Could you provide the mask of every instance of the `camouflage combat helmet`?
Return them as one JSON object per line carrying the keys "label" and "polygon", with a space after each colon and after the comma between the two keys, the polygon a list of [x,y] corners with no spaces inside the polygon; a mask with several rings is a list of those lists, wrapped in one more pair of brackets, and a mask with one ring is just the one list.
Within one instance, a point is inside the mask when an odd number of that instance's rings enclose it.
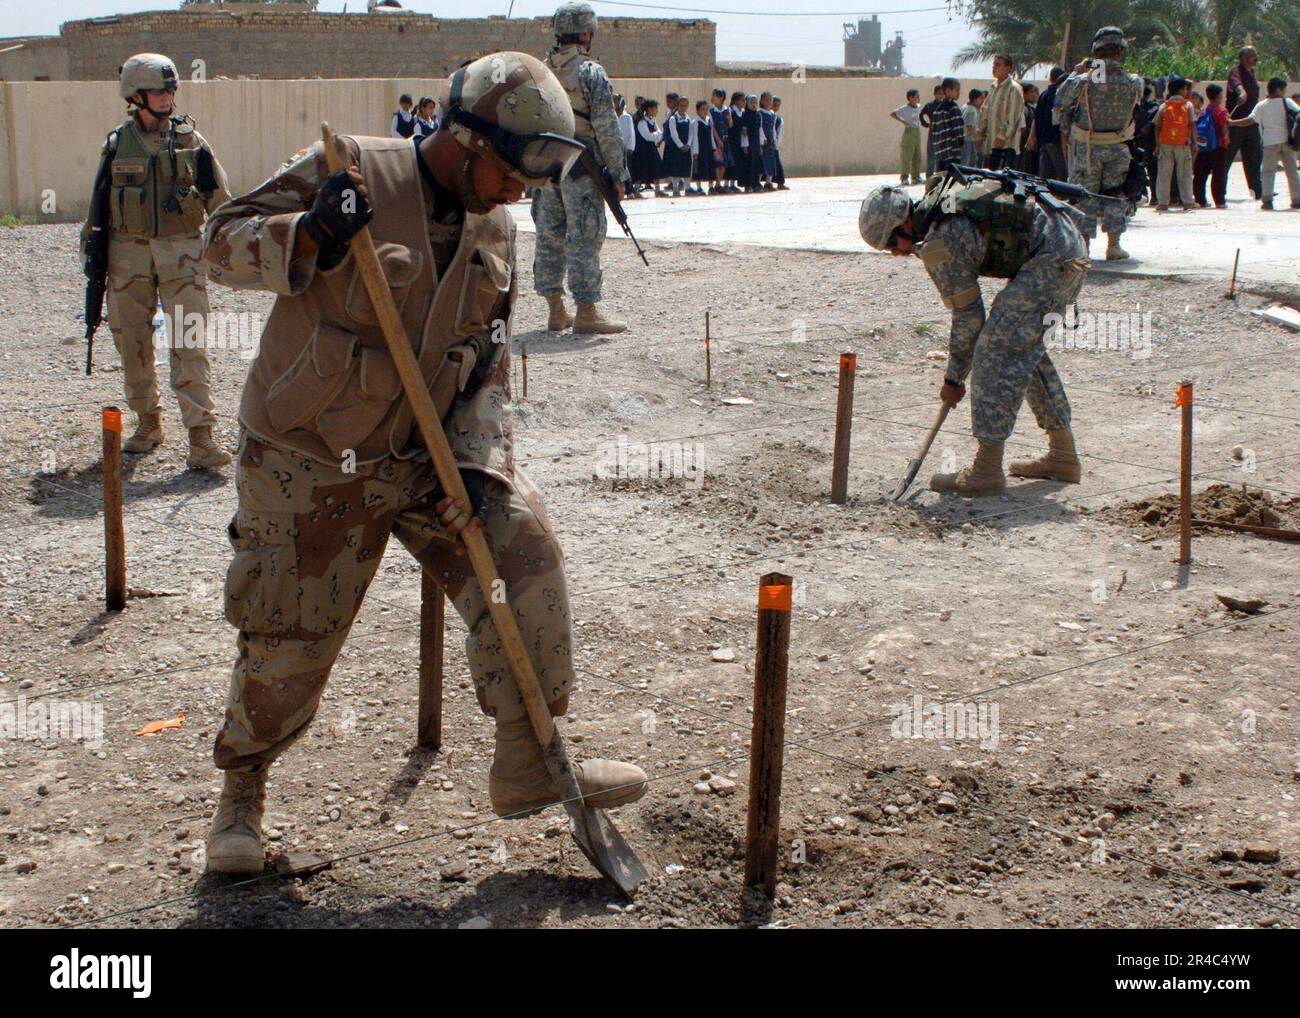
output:
{"label": "camouflage combat helmet", "polygon": [[553,17],[553,31],[556,36],[577,35],[585,32],[594,34],[597,29],[597,17],[593,8],[586,2],[566,2],[557,9]]}
{"label": "camouflage combat helmet", "polygon": [[901,188],[890,186],[882,186],[870,193],[862,203],[859,214],[859,232],[865,242],[877,250],[888,250],[893,233],[912,213],[912,201]]}
{"label": "camouflage combat helmet", "polygon": [[573,109],[561,84],[542,62],[529,54],[518,52],[500,52],[474,60],[457,70],[451,77],[447,113],[450,134],[468,151],[495,158],[509,174],[530,187],[539,187],[548,180],[562,178],[582,151],[582,144],[574,140],[575,124]]}
{"label": "camouflage combat helmet", "polygon": [[1108,46],[1116,46],[1124,50],[1128,48],[1121,29],[1115,26],[1104,26],[1097,31],[1092,42],[1092,52],[1095,53]]}
{"label": "camouflage combat helmet", "polygon": [[119,93],[123,99],[131,100],[138,91],[153,89],[176,89],[178,82],[178,78],[175,66],[172,60],[164,55],[153,53],[139,53],[128,58],[119,70]]}

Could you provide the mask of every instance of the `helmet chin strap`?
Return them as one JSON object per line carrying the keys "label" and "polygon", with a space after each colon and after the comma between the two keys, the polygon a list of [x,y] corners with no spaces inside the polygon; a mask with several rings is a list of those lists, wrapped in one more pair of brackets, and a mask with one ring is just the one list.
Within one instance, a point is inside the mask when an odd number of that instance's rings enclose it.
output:
{"label": "helmet chin strap", "polygon": [[460,198],[466,210],[471,213],[481,215],[491,211],[490,207],[480,199],[474,187],[472,170],[473,162],[476,157],[475,153],[466,150],[464,156],[461,177]]}

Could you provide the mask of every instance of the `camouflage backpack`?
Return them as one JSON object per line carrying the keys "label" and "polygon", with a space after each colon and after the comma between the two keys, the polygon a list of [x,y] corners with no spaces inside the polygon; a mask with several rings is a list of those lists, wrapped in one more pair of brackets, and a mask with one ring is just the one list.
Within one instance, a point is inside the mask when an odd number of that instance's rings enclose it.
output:
{"label": "camouflage backpack", "polygon": [[1021,201],[1004,192],[997,181],[976,180],[964,185],[954,177],[948,177],[943,183],[932,188],[918,204],[912,215],[919,236],[923,237],[946,216],[960,215],[972,220],[986,243],[986,252],[979,269],[980,276],[1011,279],[1030,257],[1028,237],[1036,204],[1031,196]]}

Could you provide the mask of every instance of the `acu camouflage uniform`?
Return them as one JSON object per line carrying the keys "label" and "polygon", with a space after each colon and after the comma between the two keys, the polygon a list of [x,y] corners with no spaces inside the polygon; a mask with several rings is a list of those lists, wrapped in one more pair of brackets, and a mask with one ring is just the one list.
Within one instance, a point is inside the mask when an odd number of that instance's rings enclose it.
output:
{"label": "acu camouflage uniform", "polygon": [[[226,175],[188,117],[174,116],[165,121],[157,133],[142,130],[136,115],[110,133],[100,157],[112,160],[107,180],[110,189],[107,294],[110,329],[123,366],[126,399],[130,409],[139,416],[161,412],[155,371],[154,312],[160,301],[173,326],[170,337],[170,384],[179,401],[183,423],[188,428],[215,426],[216,420],[210,390],[211,371],[203,343],[187,346],[183,341],[186,316],[200,315],[206,335],[209,306],[201,252],[203,219],[229,198]],[[90,230],[89,221],[81,232],[81,259]],[[191,194],[176,203],[168,199],[185,193],[188,188]]]}
{"label": "acu camouflage uniform", "polygon": [[[1069,182],[1099,193],[1119,194],[1128,174],[1132,158],[1127,143],[1134,136],[1134,111],[1142,96],[1143,84],[1141,77],[1126,72],[1120,61],[1106,58],[1095,70],[1069,75],[1059,86],[1056,99],[1063,136],[1068,136]],[[1126,230],[1125,203],[1105,202],[1103,211],[1102,230],[1115,239]],[[1078,204],[1085,215],[1084,236],[1090,239],[1096,237],[1099,200],[1089,197]]]}
{"label": "acu camouflage uniform", "polygon": [[[536,228],[534,267],[535,292],[545,297],[563,295],[566,268],[571,293],[579,304],[596,304],[601,298],[600,251],[606,236],[605,203],[598,185],[578,165],[558,184],[551,182],[534,192],[531,212]],[[602,65],[586,58],[583,49],[575,44],[554,49],[545,61],[565,89],[575,112],[575,137],[591,149],[597,163],[607,169],[615,181],[627,181],[626,153],[613,103],[613,87]]]}
{"label": "acu camouflage uniform", "polygon": [[[1002,443],[1011,435],[1021,402],[1027,399],[1040,427],[1049,431],[1070,427],[1071,409],[1060,378],[1045,348],[1045,315],[1059,313],[1078,296],[1087,269],[1086,245],[1073,220],[1074,209],[1059,214],[1042,209],[1031,197],[1019,208],[1005,195],[1011,221],[999,226],[980,221],[962,206],[989,198],[1000,186],[995,182],[977,181],[964,188],[951,177],[931,190],[912,213],[920,242],[914,247],[945,304],[952,312],[947,381],[960,386],[972,371],[971,412],[973,435],[982,442]],[[978,281],[981,276],[1009,278],[987,317]]]}
{"label": "acu camouflage uniform", "polygon": [[[225,205],[208,225],[205,254],[214,282],[278,293],[243,394],[237,480],[239,509],[228,530],[235,552],[225,584],[225,617],[238,628],[238,655],[214,755],[219,769],[261,772],[304,731],[392,534],[438,582],[469,628],[466,653],[482,709],[500,722],[525,718],[523,704],[472,567],[433,509],[437,481],[351,252],[332,269],[319,270],[315,257],[292,257],[298,227],[328,172],[319,144],[259,187]],[[514,463],[509,422],[508,353],[516,293],[514,224],[503,207],[482,215],[466,214],[452,193],[421,178],[410,140],[344,138],[365,181],[375,212],[369,229],[457,461],[482,476],[488,500],[486,537],[548,702],[563,698],[573,681],[569,612],[561,549],[535,490]]]}

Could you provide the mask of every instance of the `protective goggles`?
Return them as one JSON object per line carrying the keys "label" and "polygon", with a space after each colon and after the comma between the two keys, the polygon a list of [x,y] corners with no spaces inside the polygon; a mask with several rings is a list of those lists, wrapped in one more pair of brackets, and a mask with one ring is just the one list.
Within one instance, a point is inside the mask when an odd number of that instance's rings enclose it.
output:
{"label": "protective goggles", "polygon": [[582,154],[584,145],[572,138],[550,132],[523,134],[512,132],[466,110],[460,104],[463,69],[453,76],[450,89],[448,119],[465,127],[488,143],[493,153],[528,186],[539,186],[549,180],[557,181],[563,178]]}

